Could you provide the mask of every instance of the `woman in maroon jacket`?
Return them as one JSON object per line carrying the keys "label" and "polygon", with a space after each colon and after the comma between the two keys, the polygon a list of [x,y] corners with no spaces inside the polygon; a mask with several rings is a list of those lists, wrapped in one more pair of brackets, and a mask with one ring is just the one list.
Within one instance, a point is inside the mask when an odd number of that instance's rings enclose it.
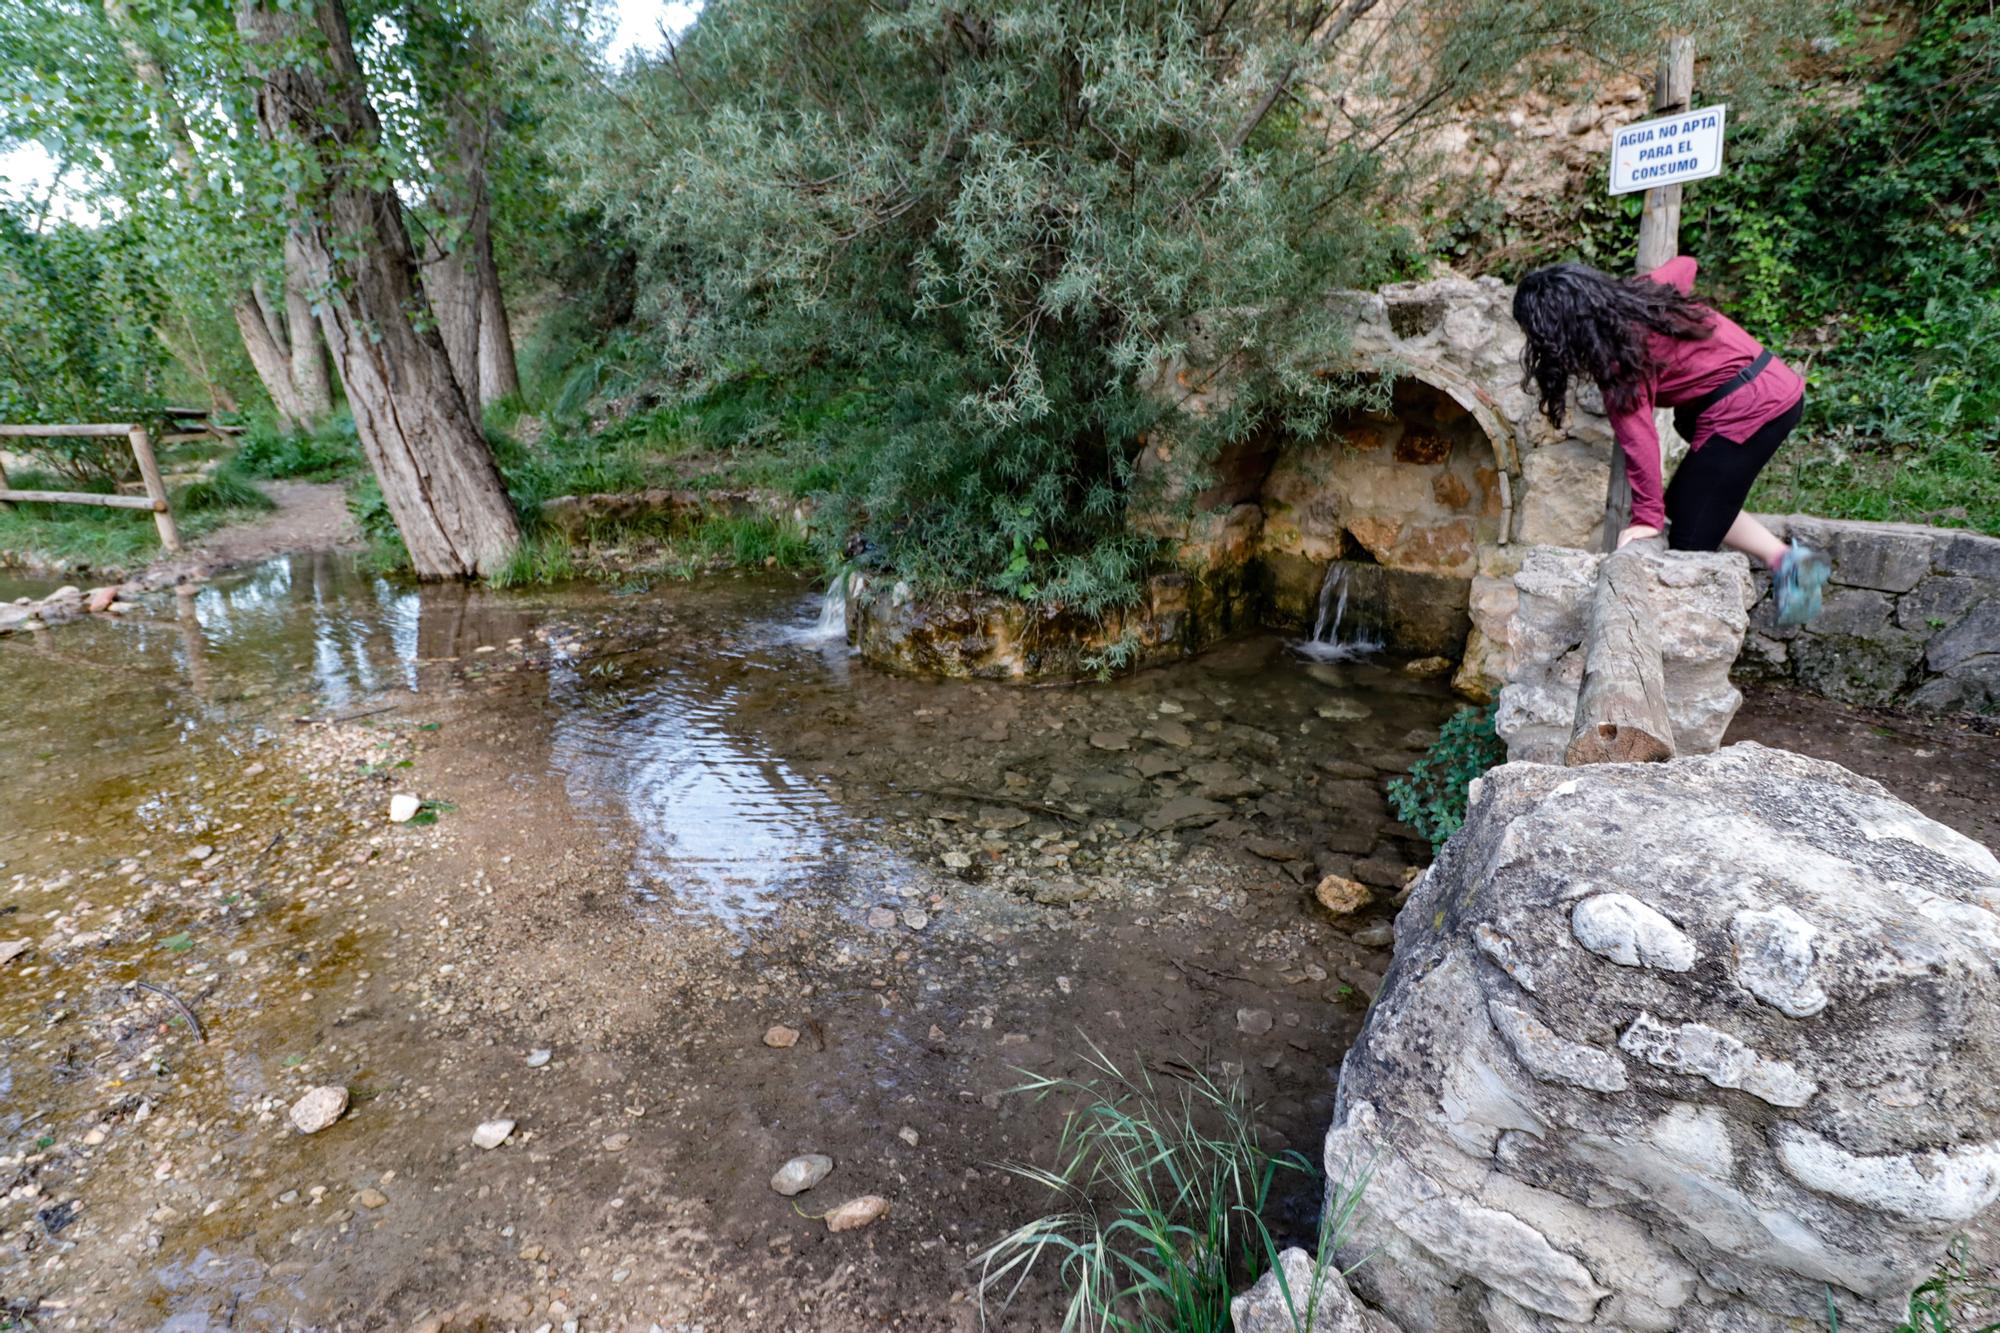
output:
{"label": "woman in maroon jacket", "polygon": [[[1564,262],[1526,275],[1514,296],[1514,317],[1525,332],[1524,385],[1537,387],[1543,412],[1554,425],[1563,423],[1572,375],[1588,375],[1599,387],[1618,443],[1627,458],[1634,521],[1619,534],[1619,544],[1665,533],[1673,550],[1714,550],[1726,545],[1764,563],[1772,571],[1780,624],[1802,624],[1818,612],[1829,567],[1826,557],[1795,541],[1789,547],[1742,508],[1756,477],[1801,418],[1803,379],[1723,314],[1690,296],[1697,263],[1683,256],[1644,276],[1619,279],[1584,265]],[[1675,408],[1675,427],[1691,449],[1663,494],[1661,451],[1653,414],[1656,405]]]}

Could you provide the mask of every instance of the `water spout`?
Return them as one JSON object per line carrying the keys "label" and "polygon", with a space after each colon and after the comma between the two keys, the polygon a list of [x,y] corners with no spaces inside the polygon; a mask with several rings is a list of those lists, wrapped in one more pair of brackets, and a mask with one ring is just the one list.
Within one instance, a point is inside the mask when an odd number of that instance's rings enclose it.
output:
{"label": "water spout", "polygon": [[828,643],[845,640],[847,631],[847,605],[850,576],[846,569],[839,570],[823,595],[817,619],[813,625],[800,631],[799,640],[806,643]]}
{"label": "water spout", "polygon": [[1359,633],[1343,641],[1340,632],[1349,600],[1349,569],[1341,561],[1330,562],[1319,593],[1316,617],[1311,638],[1294,646],[1300,655],[1312,660],[1324,662],[1346,660],[1377,651],[1383,646],[1379,639]]}

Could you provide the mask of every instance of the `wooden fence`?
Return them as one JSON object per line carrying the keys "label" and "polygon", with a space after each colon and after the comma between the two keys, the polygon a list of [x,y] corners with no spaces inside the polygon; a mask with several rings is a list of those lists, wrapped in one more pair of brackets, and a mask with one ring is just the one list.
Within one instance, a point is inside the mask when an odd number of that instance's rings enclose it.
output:
{"label": "wooden fence", "polygon": [[0,424],[0,439],[17,438],[84,437],[127,437],[147,492],[144,496],[12,489],[0,465],[0,510],[15,502],[95,505],[104,507],[149,510],[153,515],[163,548],[169,552],[177,552],[182,548],[164,483],[146,426],[134,423],[92,423],[27,425]]}

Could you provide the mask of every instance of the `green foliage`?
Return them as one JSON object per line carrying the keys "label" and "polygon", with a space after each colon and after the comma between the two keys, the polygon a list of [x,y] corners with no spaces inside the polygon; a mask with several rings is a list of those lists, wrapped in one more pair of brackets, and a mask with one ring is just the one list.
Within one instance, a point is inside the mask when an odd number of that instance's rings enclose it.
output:
{"label": "green foliage", "polygon": [[[1611,58],[1652,45],[1662,24],[1689,24],[1733,52],[1761,52],[1767,44],[1728,40],[1799,4],[1544,4],[1526,0],[1433,0],[1369,15],[1366,60],[1328,32],[1333,7],[1147,0],[1108,7],[1024,0],[976,13],[932,2],[886,7],[867,0],[713,0],[669,61],[640,66],[545,111],[552,149],[581,182],[576,201],[628,239],[636,264],[630,318],[610,337],[565,333],[557,418],[581,417],[588,402],[657,394],[672,407],[759,377],[779,387],[831,383],[856,398],[817,463],[826,530],[863,539],[863,561],[928,586],[982,587],[1089,611],[1128,601],[1162,552],[1126,524],[1143,438],[1173,438],[1172,468],[1192,478],[1222,444],[1273,417],[1308,432],[1349,399],[1336,377],[1349,317],[1324,297],[1407,273],[1420,256],[1397,220],[1427,133],[1468,95],[1520,82],[1530,57],[1570,44]],[[1160,369],[1220,364],[1233,392],[1226,411],[1186,414],[1183,387]]]}
{"label": "green foliage", "polygon": [[368,544],[363,558],[366,564],[382,572],[402,572],[411,569],[411,559],[373,471],[361,476],[349,485],[348,507]]}
{"label": "green foliage", "polygon": [[352,415],[339,411],[311,432],[283,430],[270,420],[258,420],[246,433],[234,457],[234,466],[247,476],[273,480],[292,479],[318,481],[333,481],[356,473],[362,466],[360,446]]}
{"label": "green foliage", "polygon": [[[1093,1045],[1083,1060],[1096,1074],[1084,1080],[1034,1076],[1018,1089],[1040,1100],[1059,1096],[1070,1100],[1052,1167],[1017,1165],[1008,1169],[1060,1197],[1062,1209],[1018,1227],[979,1256],[981,1305],[1010,1301],[1044,1259],[1053,1262],[1067,1294],[1062,1329],[1124,1333],[1221,1333],[1230,1326],[1229,1303],[1234,1289],[1258,1276],[1277,1254],[1263,1218],[1280,1172],[1315,1176],[1313,1166],[1296,1152],[1271,1153],[1263,1147],[1239,1078],[1225,1087],[1190,1069],[1165,1090],[1143,1069],[1129,1076]],[[1319,1255],[1324,1260],[1338,1247],[1360,1197],[1359,1183],[1347,1181],[1322,1220]],[[1288,1292],[1297,1323],[1308,1329],[1318,1292]]]}
{"label": "green foliage", "polygon": [[[63,559],[74,568],[130,571],[143,567],[161,554],[156,527],[149,513],[72,504],[17,503],[0,515],[0,550],[28,553],[37,565]],[[272,507],[269,500],[227,466],[209,480],[190,483],[171,492],[177,527],[184,541],[196,540],[227,522]],[[101,478],[80,484],[53,473],[24,470],[10,474],[9,481],[19,489],[61,489],[111,493],[117,486]]]}
{"label": "green foliage", "polygon": [[1917,7],[1915,34],[1878,70],[1864,69],[1853,97],[1829,97],[1803,115],[1783,153],[1758,155],[1754,140],[1725,177],[1690,192],[1687,220],[1726,305],[1809,373],[1808,412],[1791,479],[1769,481],[1752,503],[1772,504],[1781,495],[1833,516],[1911,519],[2000,529],[2000,266],[2000,17],[1989,0],[1928,0]]}
{"label": "green foliage", "polygon": [[[0,202],[0,421],[27,423],[103,422],[142,417],[164,402],[169,356],[152,329],[163,304],[127,227],[115,225],[92,229],[62,222],[38,232],[15,210]],[[124,438],[30,439],[11,446],[73,481],[118,479],[133,466]]]}
{"label": "green foliage", "polygon": [[1495,729],[1497,704],[1484,709],[1462,708],[1441,727],[1439,737],[1406,777],[1392,780],[1386,787],[1397,816],[1439,848],[1464,824],[1468,790],[1472,781],[1505,760],[1506,750]]}
{"label": "green foliage", "polygon": [[248,475],[232,466],[223,466],[207,477],[182,486],[171,497],[175,516],[201,514],[244,514],[269,511],[275,508],[274,502],[255,485]]}

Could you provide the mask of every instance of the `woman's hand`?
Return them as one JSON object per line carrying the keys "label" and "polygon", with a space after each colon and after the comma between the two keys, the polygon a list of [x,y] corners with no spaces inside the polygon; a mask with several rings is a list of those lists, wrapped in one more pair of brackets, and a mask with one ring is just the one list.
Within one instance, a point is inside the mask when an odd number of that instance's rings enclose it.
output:
{"label": "woman's hand", "polygon": [[1661,536],[1661,530],[1646,524],[1634,524],[1624,528],[1619,535],[1617,546],[1621,548],[1632,542]]}

